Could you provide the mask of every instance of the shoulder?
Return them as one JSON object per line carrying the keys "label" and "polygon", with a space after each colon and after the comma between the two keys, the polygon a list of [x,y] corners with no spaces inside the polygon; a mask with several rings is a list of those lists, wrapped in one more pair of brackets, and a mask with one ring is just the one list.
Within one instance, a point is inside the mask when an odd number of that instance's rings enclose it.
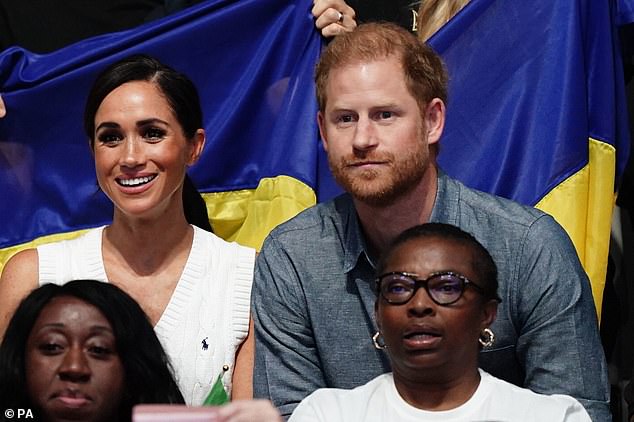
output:
{"label": "shoulder", "polygon": [[35,285],[37,283],[38,269],[38,250],[33,248],[20,251],[11,257],[4,266],[2,272],[0,279],[3,285],[10,279],[18,283],[28,284],[32,280]]}
{"label": "shoulder", "polygon": [[[256,285],[264,283],[284,284],[288,287],[289,282],[316,287],[329,285],[334,280],[340,281],[342,274],[346,273],[347,264],[358,258],[360,243],[354,206],[346,194],[329,201],[312,207],[274,229],[266,238],[256,261]],[[270,294],[267,286],[262,293],[266,295]],[[303,296],[300,290],[295,291],[299,296]]]}
{"label": "shoulder", "polygon": [[[322,388],[318,389],[305,398],[299,405],[293,415],[296,416],[295,412],[299,415],[310,410],[323,416],[318,420],[336,421],[334,420],[346,421],[356,419],[365,412],[370,403],[377,400],[377,394],[383,397],[384,389],[390,387],[391,379],[391,373],[381,375],[362,385],[351,389],[329,388]],[[298,417],[297,420],[303,420]]]}
{"label": "shoulder", "polygon": [[87,253],[87,251],[97,247],[101,252],[101,243],[103,230],[106,226],[102,226],[86,230],[82,232],[68,233],[64,235],[66,238],[48,243],[44,243],[37,246],[40,261],[44,258],[58,260],[65,256],[70,256],[76,259]]}
{"label": "shoulder", "polygon": [[488,384],[495,400],[500,403],[512,403],[513,412],[519,415],[531,415],[525,420],[548,420],[555,421],[560,420],[591,421],[583,406],[577,400],[570,396],[561,394],[551,394],[553,395],[540,394],[528,389],[517,386],[495,377],[481,370],[482,378],[483,382]]}
{"label": "shoulder", "polygon": [[352,202],[346,193],[327,202],[317,204],[303,211],[296,216],[272,230],[265,240],[261,251],[265,253],[267,249],[282,246],[290,250],[303,250],[307,248],[314,249],[315,242],[326,243],[333,241],[337,242],[339,238],[343,237],[345,228],[349,221],[351,213],[355,212]]}
{"label": "shoulder", "polygon": [[367,402],[371,397],[392,385],[392,378],[391,373],[386,373],[378,376],[368,382],[367,383],[351,389],[329,388],[321,388],[312,393],[309,397],[313,396],[313,401],[337,403],[350,405],[353,403],[361,405]]}
{"label": "shoulder", "polygon": [[[455,191],[455,197],[458,203],[458,225],[475,236],[486,244],[490,240],[496,243],[513,241],[522,244],[526,242],[541,246],[547,245],[552,246],[557,245],[569,250],[572,244],[567,234],[552,216],[536,208],[520,204],[514,201],[470,188],[458,181],[447,177],[447,189]],[[454,195],[449,194],[449,201]],[[451,206],[445,203],[444,207]]]}
{"label": "shoulder", "polygon": [[19,252],[10,259],[3,268],[0,278],[0,339],[14,311],[17,307],[20,301],[30,293],[33,289],[37,288],[38,282],[38,264],[37,251],[34,249],[29,249]]}
{"label": "shoulder", "polygon": [[532,207],[523,205],[508,199],[471,188],[454,179],[449,180],[458,190],[459,194],[459,201],[461,208],[471,209],[475,213],[482,213],[494,217],[502,221],[506,221],[514,225],[518,225],[529,226],[538,220],[544,217],[549,217],[544,212]]}
{"label": "shoulder", "polygon": [[279,238],[308,233],[338,225],[344,217],[348,210],[347,195],[343,195],[326,202],[317,204],[308,208],[289,220],[279,225],[271,231],[271,236]]}

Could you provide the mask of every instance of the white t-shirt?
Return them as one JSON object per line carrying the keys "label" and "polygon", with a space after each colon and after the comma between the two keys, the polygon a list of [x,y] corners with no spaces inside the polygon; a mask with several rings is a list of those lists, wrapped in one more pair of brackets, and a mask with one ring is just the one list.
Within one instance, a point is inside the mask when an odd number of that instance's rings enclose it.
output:
{"label": "white t-shirt", "polygon": [[467,402],[456,408],[445,411],[425,411],[408,404],[398,393],[391,373],[383,374],[364,385],[351,390],[324,388],[316,391],[303,400],[294,411],[288,422],[311,422],[315,421],[334,422],[352,422],[356,421],[373,422],[441,421],[446,422],[561,422],[591,422],[591,419],[581,404],[572,397],[564,395],[541,395],[496,378],[480,369],[481,380],[477,390]]}
{"label": "white t-shirt", "polygon": [[[190,253],[180,278],[169,302],[154,329],[170,360],[175,373],[175,378],[187,405],[201,405],[226,364],[229,369],[222,379],[226,392],[231,393],[236,351],[248,334],[250,311],[250,296],[253,277],[255,254],[253,249],[224,241],[213,234],[194,226],[194,235]],[[91,279],[108,282],[102,256],[102,242],[103,226],[91,230],[75,239],[42,245],[38,247],[40,285],[48,283],[62,284],[75,279]]]}

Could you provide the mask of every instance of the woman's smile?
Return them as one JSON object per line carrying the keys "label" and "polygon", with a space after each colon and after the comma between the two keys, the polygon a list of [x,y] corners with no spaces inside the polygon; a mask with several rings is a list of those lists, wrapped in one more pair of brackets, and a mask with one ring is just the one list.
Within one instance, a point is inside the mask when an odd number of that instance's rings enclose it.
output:
{"label": "woman's smile", "polygon": [[146,185],[155,179],[159,175],[155,174],[154,175],[137,177],[118,177],[114,179],[120,186],[129,188],[133,188]]}

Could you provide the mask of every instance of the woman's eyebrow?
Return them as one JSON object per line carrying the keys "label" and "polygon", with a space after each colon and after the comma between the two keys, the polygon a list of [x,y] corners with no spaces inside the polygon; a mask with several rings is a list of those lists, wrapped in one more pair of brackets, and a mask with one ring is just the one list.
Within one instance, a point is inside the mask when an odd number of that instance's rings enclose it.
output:
{"label": "woman's eyebrow", "polygon": [[114,122],[101,122],[95,129],[95,131],[97,131],[103,128],[110,128],[112,129],[121,127],[120,126],[120,125]]}
{"label": "woman's eyebrow", "polygon": [[164,125],[168,125],[169,124],[165,121],[157,118],[151,118],[147,119],[141,120],[136,123],[136,127],[140,127],[157,123],[160,123]]}

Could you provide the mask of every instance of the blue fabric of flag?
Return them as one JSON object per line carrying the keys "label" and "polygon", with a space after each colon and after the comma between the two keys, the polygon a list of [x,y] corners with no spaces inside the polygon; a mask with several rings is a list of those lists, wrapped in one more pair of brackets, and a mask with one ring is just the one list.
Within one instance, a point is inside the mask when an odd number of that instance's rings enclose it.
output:
{"label": "blue fabric of flag", "polygon": [[[616,21],[617,25],[625,25],[634,23],[634,0],[617,0],[616,6],[617,8],[616,17]],[[632,42],[632,40],[629,41]]]}
{"label": "blue fabric of flag", "polygon": [[75,230],[109,223],[113,205],[98,191],[91,154],[81,125],[86,94],[98,72],[114,61],[135,53],[149,54],[189,76],[198,87],[203,107],[207,141],[202,158],[190,173],[202,192],[215,192],[254,188],[262,178],[285,174],[313,187],[317,186],[317,152],[319,147],[312,74],[322,43],[310,13],[312,0],[210,0],[179,13],[134,29],[88,39],[46,55],[37,55],[16,47],[0,53],[0,91],[6,103],[8,114],[0,123],[0,248],[25,242],[44,235]]}
{"label": "blue fabric of flag", "polygon": [[448,173],[472,187],[509,198],[528,205],[534,205],[551,190],[588,163],[588,139],[592,138],[616,147],[616,174],[621,175],[627,161],[630,146],[622,68],[616,33],[615,3],[611,1],[577,0],[561,2],[546,0],[527,1],[519,0],[473,0],[430,39],[430,43],[446,62],[450,77],[447,122],[441,144],[440,165]]}

